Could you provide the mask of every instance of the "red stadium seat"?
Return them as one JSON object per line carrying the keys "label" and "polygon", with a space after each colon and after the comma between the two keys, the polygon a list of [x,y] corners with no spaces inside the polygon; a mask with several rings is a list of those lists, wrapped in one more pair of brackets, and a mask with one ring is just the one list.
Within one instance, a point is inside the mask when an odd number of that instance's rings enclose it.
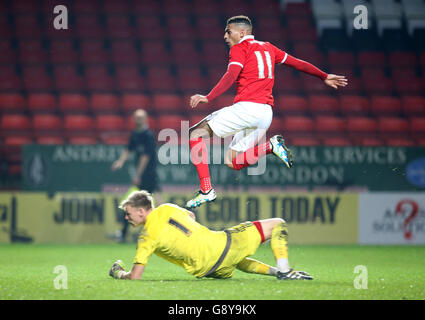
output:
{"label": "red stadium seat", "polygon": [[204,119],[207,115],[208,114],[200,114],[198,115],[191,115],[189,118],[189,123],[190,127],[195,125]]}
{"label": "red stadium seat", "polygon": [[[3,91],[10,92],[19,91],[23,89],[23,82],[20,76],[17,74],[14,66],[6,66],[0,65],[0,90]],[[0,56],[0,60],[2,56],[2,54],[1,53]],[[10,62],[5,62],[8,63]]]}
{"label": "red stadium seat", "polygon": [[283,125],[283,119],[282,117],[274,116],[272,120],[271,124],[267,131],[268,136],[272,136],[276,134],[283,134],[284,130]]}
{"label": "red stadium seat", "polygon": [[105,37],[105,27],[101,23],[98,14],[92,14],[90,15],[77,15],[75,21],[75,28],[77,37],[81,39],[99,39]]}
{"label": "red stadium seat", "polygon": [[371,110],[373,114],[378,115],[396,115],[400,114],[402,109],[401,107],[401,103],[400,99],[395,97],[389,96],[372,96],[371,99]]}
{"label": "red stadium seat", "polygon": [[407,116],[411,116],[420,115],[425,116],[425,97],[421,96],[404,96],[401,98],[403,113]]}
{"label": "red stadium seat", "polygon": [[424,93],[425,91],[425,79],[418,77],[415,77],[411,78],[407,79],[409,80],[397,78],[395,80],[395,91],[400,95],[408,95],[406,94],[415,95],[420,95]]}
{"label": "red stadium seat", "polygon": [[149,66],[153,66],[154,65],[159,66],[163,66],[165,62],[171,61],[171,56],[168,49],[167,49],[163,40],[155,40],[149,41],[149,44],[143,43],[141,53],[141,62]]}
{"label": "red stadium seat", "polygon": [[312,11],[310,3],[306,2],[287,2],[284,8],[284,12],[288,17],[288,19],[298,19],[302,18],[307,19],[305,18],[310,18],[312,14]]}
{"label": "red stadium seat", "polygon": [[217,16],[221,13],[221,9],[218,2],[207,0],[199,0],[193,2],[194,8],[193,6],[194,12],[196,12],[198,16],[205,17]]}
{"label": "red stadium seat", "polygon": [[351,133],[363,133],[368,134],[375,133],[377,130],[378,124],[376,119],[368,117],[363,117],[357,116],[355,117],[348,117],[347,120],[347,131]]}
{"label": "red stadium seat", "polygon": [[320,145],[320,141],[318,139],[311,137],[296,137],[291,139],[290,140],[290,144],[294,146],[318,146]]}
{"label": "red stadium seat", "polygon": [[124,94],[121,99],[121,106],[123,111],[128,114],[128,113],[132,113],[137,109],[143,109],[147,111],[148,112],[152,109],[151,106],[151,101],[149,97],[149,96],[142,94]]}
{"label": "red stadium seat", "polygon": [[382,133],[407,133],[409,130],[409,124],[408,120],[395,117],[381,117],[379,118],[378,119],[378,130]]}
{"label": "red stadium seat", "polygon": [[157,130],[159,131],[165,129],[172,129],[177,131],[177,133],[180,133],[182,126],[182,121],[189,121],[186,118],[178,115],[161,115],[157,117]]}
{"label": "red stadium seat", "polygon": [[193,41],[184,41],[186,42],[178,41],[172,41],[172,60],[176,65],[181,66],[191,66],[201,63],[201,55],[198,51]]}
{"label": "red stadium seat", "polygon": [[127,39],[133,37],[133,28],[130,26],[128,17],[125,13],[125,15],[117,14],[116,13],[112,15],[108,15],[106,19],[106,30],[109,38],[116,39]]}
{"label": "red stadium seat", "polygon": [[71,94],[61,94],[59,97],[59,110],[63,113],[87,113],[89,109],[88,108],[88,100],[86,96],[82,94],[73,94],[69,93]]}
{"label": "red stadium seat", "polygon": [[19,42],[19,61],[23,64],[43,64],[47,62],[47,56],[45,51],[41,44],[41,40],[26,40]]}
{"label": "red stadium seat", "polygon": [[285,132],[296,132],[312,133],[314,129],[314,123],[312,118],[304,116],[285,116],[287,117],[283,117],[283,125],[282,127]]}
{"label": "red stadium seat", "polygon": [[389,59],[389,65],[392,67],[416,67],[418,58],[414,52],[399,52],[395,51],[397,52],[391,52],[390,51],[388,61]]}
{"label": "red stadium seat", "polygon": [[414,140],[407,138],[400,137],[396,137],[394,138],[389,138],[385,141],[387,146],[402,146],[407,147],[414,146],[415,144]]}
{"label": "red stadium seat", "polygon": [[39,133],[45,131],[58,131],[62,129],[63,127],[62,120],[59,116],[51,114],[41,114],[39,115],[34,115],[32,119],[32,125],[35,132]]}
{"label": "red stadium seat", "polygon": [[73,145],[93,145],[98,143],[99,142],[96,137],[89,135],[87,136],[73,136],[68,139],[68,142]]}
{"label": "red stadium seat", "polygon": [[131,8],[130,4],[131,2],[124,1],[106,0],[102,2],[102,10],[104,13],[111,14],[126,14],[131,12]]}
{"label": "red stadium seat", "polygon": [[17,38],[21,39],[40,38],[41,36],[41,28],[36,15],[20,14],[19,14],[15,16],[15,34]]}
{"label": "red stadium seat", "polygon": [[163,7],[164,13],[168,16],[185,16],[191,9],[191,4],[182,1],[178,2],[171,0],[165,0],[163,3]]}
{"label": "red stadium seat", "polygon": [[81,115],[65,115],[64,118],[64,128],[71,134],[79,131],[80,132],[93,131],[94,127],[93,119],[89,116],[79,114]]}
{"label": "red stadium seat", "polygon": [[101,136],[100,139],[103,144],[112,145],[127,145],[128,143],[128,135],[124,135],[122,134],[118,135],[114,134],[116,135],[111,135]]}
{"label": "red stadium seat", "polygon": [[221,108],[233,105],[233,103],[235,96],[230,94],[222,94],[213,101],[208,104],[210,104],[219,107],[217,108]]}
{"label": "red stadium seat", "polygon": [[414,118],[410,118],[409,123],[410,121],[410,129],[413,135],[414,134],[425,134],[425,117],[416,117]]}
{"label": "red stadium seat", "polygon": [[126,125],[123,118],[121,116],[109,114],[110,115],[97,115],[95,118],[95,128],[99,131],[123,131],[126,129]]}
{"label": "red stadium seat", "polygon": [[111,42],[111,54],[112,62],[116,64],[137,65],[140,59],[139,57],[140,55],[136,49],[132,40],[119,40],[115,40]]}
{"label": "red stadium seat", "polygon": [[328,66],[333,67],[337,67],[354,68],[355,64],[355,56],[353,52],[338,52],[332,51],[328,53],[327,58],[327,62]]}
{"label": "red stadium seat", "polygon": [[348,146],[352,145],[352,143],[348,138],[340,137],[331,137],[327,138],[323,138],[322,141],[323,145],[328,146]]}
{"label": "red stadium seat", "polygon": [[81,61],[86,64],[106,64],[109,60],[107,51],[105,49],[102,41],[95,39],[86,40],[82,39],[80,42],[81,52]]}
{"label": "red stadium seat", "polygon": [[194,93],[195,92],[205,91],[207,85],[206,80],[203,75],[200,68],[177,68],[177,76],[178,86],[181,91]]}
{"label": "red stadium seat", "polygon": [[138,92],[142,91],[146,85],[145,81],[140,74],[138,69],[133,66],[118,65],[115,67],[116,81],[117,88],[121,91],[127,92],[131,91]]}
{"label": "red stadium seat", "polygon": [[2,130],[2,132],[19,132],[17,131],[24,132],[29,131],[31,128],[31,123],[29,117],[21,114],[4,114],[1,118],[0,126]]}
{"label": "red stadium seat", "polygon": [[385,145],[383,141],[381,139],[374,137],[369,137],[365,136],[367,137],[361,137],[353,138],[353,141],[354,145],[365,146],[381,146]]}
{"label": "red stadium seat", "polygon": [[56,40],[52,41],[51,40],[49,53],[50,57],[50,62],[53,64],[60,64],[75,63],[78,61],[78,57],[77,50],[75,50],[72,40]]}
{"label": "red stadium seat", "polygon": [[51,113],[56,111],[57,105],[56,99],[54,95],[47,93],[32,93],[28,95],[28,110],[32,113],[45,112],[49,112]]}
{"label": "red stadium seat", "polygon": [[115,86],[114,80],[107,70],[106,66],[98,65],[100,66],[86,66],[85,71],[85,76],[86,86],[88,90],[97,91],[110,91],[114,90]]}
{"label": "red stadium seat", "polygon": [[14,93],[1,93],[0,96],[0,114],[10,112],[16,113],[19,112],[23,112],[26,108],[26,103],[25,99],[22,94]]}
{"label": "red stadium seat", "polygon": [[343,95],[339,97],[339,100],[340,112],[345,115],[366,115],[370,112],[371,106],[370,100],[368,98],[360,96],[350,95]]}
{"label": "red stadium seat", "polygon": [[377,51],[375,52],[362,52],[358,53],[357,60],[357,65],[361,67],[386,67],[387,63],[387,59],[385,53]]}
{"label": "red stadium seat", "polygon": [[400,68],[396,67],[398,68],[392,68],[391,70],[391,74],[394,80],[395,79],[403,79],[407,81],[409,81],[409,79],[417,77],[416,76],[416,72],[415,68],[404,67]]}
{"label": "red stadium seat", "polygon": [[72,65],[58,65],[53,68],[54,82],[54,86],[57,90],[62,91],[76,91],[83,90],[84,85],[83,78],[78,72],[76,66],[71,64]]}
{"label": "red stadium seat", "polygon": [[24,86],[26,90],[31,91],[38,91],[36,90],[44,91],[48,91],[52,89],[52,78],[48,75],[46,70],[44,66],[31,66],[23,68],[23,74]]}
{"label": "red stadium seat", "polygon": [[375,78],[370,77],[366,78],[363,78],[363,82],[364,88],[367,94],[371,95],[376,94],[384,94],[388,95],[393,93],[394,88],[393,79],[389,77]]}
{"label": "red stadium seat", "polygon": [[321,94],[325,95],[329,95],[332,92],[330,87],[324,84],[324,82],[320,79],[310,75],[301,72],[300,77],[301,86],[304,91],[305,92],[309,94],[321,95]]}
{"label": "red stadium seat", "polygon": [[96,94],[92,94],[89,99],[89,105],[91,109],[94,113],[116,113],[119,109],[119,100],[117,96],[112,94],[103,94],[100,93]]}
{"label": "red stadium seat", "polygon": [[158,113],[169,113],[167,112],[175,113],[179,113],[183,111],[184,111],[184,103],[179,95],[171,94],[155,94],[152,96],[152,100],[153,110]]}
{"label": "red stadium seat", "polygon": [[339,103],[337,98],[323,95],[312,95],[307,98],[308,104],[308,110],[313,114],[334,114],[338,113],[339,109]]}
{"label": "red stadium seat", "polygon": [[169,67],[150,67],[147,72],[147,84],[150,91],[154,93],[173,92],[177,89],[176,85],[176,81],[174,77],[171,73]]}
{"label": "red stadium seat", "polygon": [[276,110],[283,115],[302,114],[304,114],[307,110],[307,101],[304,97],[296,95],[280,95],[282,96],[277,96],[275,99],[275,105],[274,109]]}
{"label": "red stadium seat", "polygon": [[63,137],[56,135],[41,135],[36,137],[36,143],[44,145],[61,145],[65,143],[65,139]]}
{"label": "red stadium seat", "polygon": [[319,116],[315,118],[315,129],[317,133],[329,133],[331,132],[337,134],[342,134],[345,132],[346,128],[346,123],[345,119],[339,117],[329,116]]}
{"label": "red stadium seat", "polygon": [[161,13],[161,6],[159,2],[154,0],[149,0],[151,1],[135,1],[132,8],[134,12],[138,15],[142,15],[144,17],[149,17],[153,16],[158,15]]}

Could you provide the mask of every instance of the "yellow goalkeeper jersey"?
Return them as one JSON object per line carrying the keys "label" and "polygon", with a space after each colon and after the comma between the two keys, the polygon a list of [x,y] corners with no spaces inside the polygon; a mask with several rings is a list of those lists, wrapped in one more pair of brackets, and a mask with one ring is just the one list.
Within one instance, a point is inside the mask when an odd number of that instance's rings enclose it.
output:
{"label": "yellow goalkeeper jersey", "polygon": [[195,276],[200,277],[204,276],[218,261],[226,246],[226,233],[223,231],[213,231],[198,223],[190,217],[189,211],[174,204],[163,204],[155,209],[148,215],[137,244],[137,252],[133,262],[136,264],[146,265],[150,256],[154,253],[159,256],[173,263],[182,267],[189,273]]}

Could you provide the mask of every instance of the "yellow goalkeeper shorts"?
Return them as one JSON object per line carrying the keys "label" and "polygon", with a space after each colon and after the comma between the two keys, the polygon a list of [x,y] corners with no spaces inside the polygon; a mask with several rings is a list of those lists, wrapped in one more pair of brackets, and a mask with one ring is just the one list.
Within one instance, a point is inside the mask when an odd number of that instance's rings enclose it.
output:
{"label": "yellow goalkeeper shorts", "polygon": [[258,248],[260,244],[265,240],[262,232],[261,225],[257,222],[245,222],[224,231],[230,234],[230,247],[223,261],[214,272],[207,275],[207,277],[218,278],[223,279],[232,277],[237,265],[245,258],[254,254]]}

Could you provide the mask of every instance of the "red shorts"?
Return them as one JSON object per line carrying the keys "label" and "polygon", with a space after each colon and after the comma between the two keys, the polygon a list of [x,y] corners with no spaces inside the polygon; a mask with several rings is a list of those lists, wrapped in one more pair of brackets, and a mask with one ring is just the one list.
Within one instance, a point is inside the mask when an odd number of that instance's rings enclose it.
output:
{"label": "red shorts", "polygon": [[261,236],[261,242],[262,244],[265,240],[263,229],[260,221],[254,221],[253,223],[257,229]]}

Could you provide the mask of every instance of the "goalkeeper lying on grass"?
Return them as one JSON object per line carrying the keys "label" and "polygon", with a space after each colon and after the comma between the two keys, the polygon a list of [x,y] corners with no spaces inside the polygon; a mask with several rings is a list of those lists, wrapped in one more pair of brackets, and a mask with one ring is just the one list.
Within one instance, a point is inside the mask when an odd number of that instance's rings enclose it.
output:
{"label": "goalkeeper lying on grass", "polygon": [[[120,208],[126,211],[126,219],[134,226],[145,225],[138,240],[137,250],[132,269],[128,273],[124,270],[122,261],[116,261],[111,268],[109,274],[115,279],[140,279],[150,256],[154,253],[163,258],[182,267],[189,273],[197,277],[231,278],[236,268],[244,272],[274,276],[281,280],[313,280],[308,273],[291,269],[288,262],[287,225],[283,219],[275,218],[251,222],[245,222],[224,231],[213,231],[196,222],[192,212],[173,204],[165,204],[153,209],[151,195],[145,191],[135,191],[122,201]],[[277,267],[273,267],[247,257],[255,253],[261,243],[271,238],[271,247],[277,262]]]}

